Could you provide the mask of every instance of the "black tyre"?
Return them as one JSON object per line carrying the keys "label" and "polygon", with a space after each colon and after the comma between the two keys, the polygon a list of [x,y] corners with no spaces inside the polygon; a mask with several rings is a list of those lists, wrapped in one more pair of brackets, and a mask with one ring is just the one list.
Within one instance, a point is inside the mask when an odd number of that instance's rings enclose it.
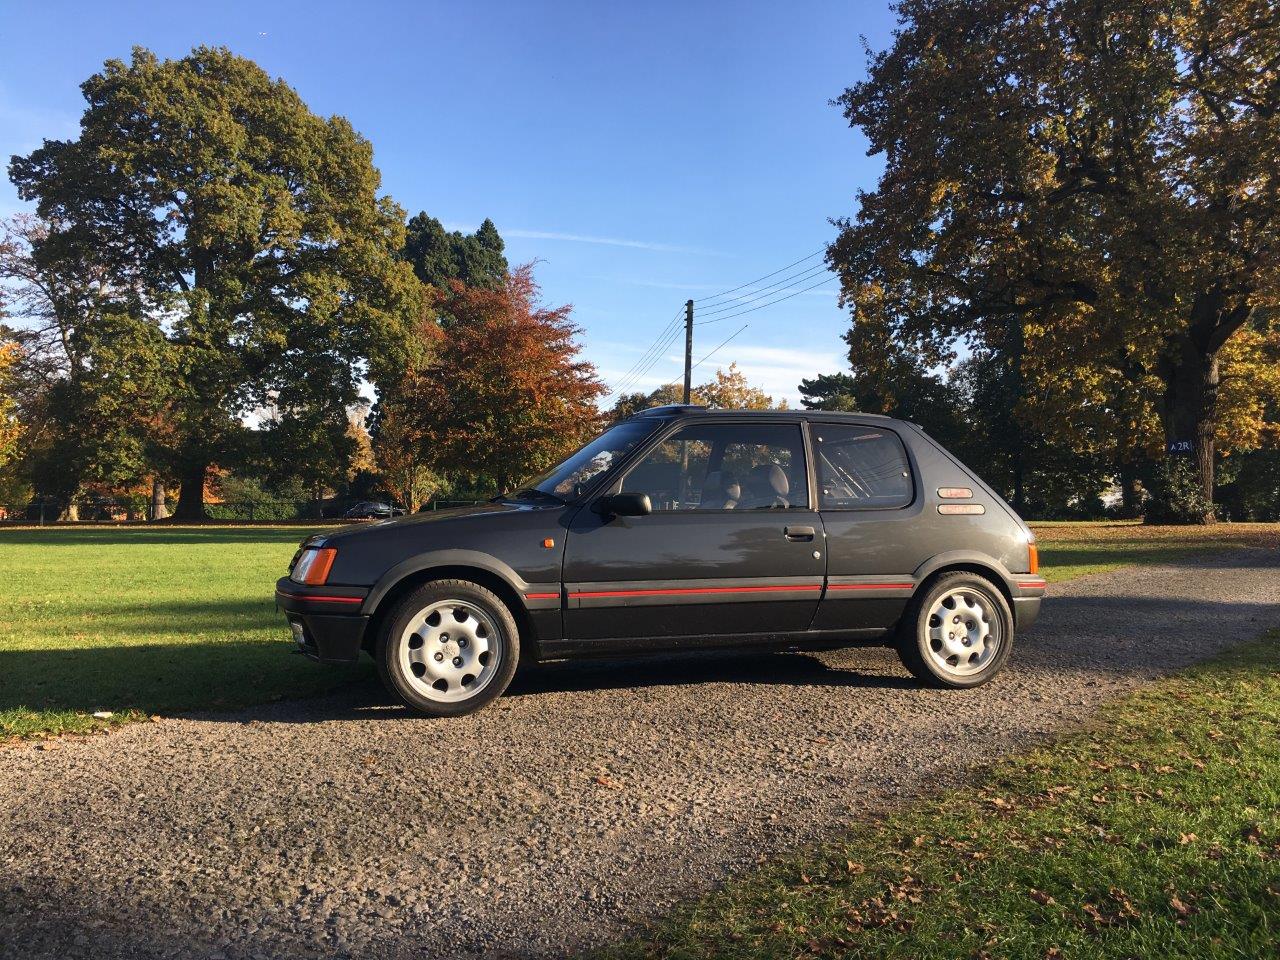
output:
{"label": "black tyre", "polygon": [[498,596],[483,586],[464,580],[438,580],[422,585],[398,601],[384,622],[374,655],[383,684],[412,710],[428,716],[441,717],[460,716],[483,708],[504,693],[515,672],[520,656],[518,628],[510,610]]}
{"label": "black tyre", "polygon": [[982,575],[963,571],[943,573],[914,597],[900,625],[897,647],[903,663],[916,678],[929,686],[949,688],[972,688],[988,682],[1002,669],[1013,651],[1014,623],[1008,602],[997,586]]}

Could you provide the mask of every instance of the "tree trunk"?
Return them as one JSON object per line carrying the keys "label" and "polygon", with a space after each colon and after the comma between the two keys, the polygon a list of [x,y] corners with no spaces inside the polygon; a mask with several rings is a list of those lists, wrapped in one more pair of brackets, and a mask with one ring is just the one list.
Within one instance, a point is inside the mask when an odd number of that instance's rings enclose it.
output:
{"label": "tree trunk", "polygon": [[166,499],[166,494],[163,483],[159,477],[155,477],[152,482],[151,503],[151,520],[158,520],[166,519],[169,515]]}
{"label": "tree trunk", "polygon": [[1120,515],[1125,518],[1134,518],[1142,516],[1143,504],[1143,489],[1137,463],[1132,459],[1123,459],[1117,467],[1117,481],[1120,489],[1121,503]]}
{"label": "tree trunk", "polygon": [[[1170,345],[1159,367],[1165,388],[1161,411],[1168,455],[1189,457],[1193,462],[1200,485],[1207,502],[1212,504],[1214,492],[1214,436],[1216,421],[1219,376],[1217,351],[1205,349],[1189,335],[1185,335]],[[1202,519],[1204,523],[1213,523],[1215,518],[1211,508]]]}
{"label": "tree trunk", "polygon": [[204,505],[204,490],[207,471],[207,465],[201,465],[187,470],[181,478],[178,504],[173,515],[175,519],[186,521],[200,521],[206,519]]}

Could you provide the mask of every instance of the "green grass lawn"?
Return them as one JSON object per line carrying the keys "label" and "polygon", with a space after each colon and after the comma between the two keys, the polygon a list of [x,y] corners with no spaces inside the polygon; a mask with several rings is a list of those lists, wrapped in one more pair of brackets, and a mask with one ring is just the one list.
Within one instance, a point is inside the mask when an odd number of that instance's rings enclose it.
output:
{"label": "green grass lawn", "polygon": [[[164,713],[247,704],[322,692],[353,677],[351,669],[322,667],[292,653],[284,618],[274,610],[274,580],[282,574],[305,529],[245,527],[157,528],[0,530],[0,740],[48,733],[81,732]],[[107,720],[92,717],[100,710],[115,714]]]}
{"label": "green grass lawn", "polygon": [[[320,693],[354,677],[369,677],[371,668],[320,667],[292,654],[283,617],[274,611],[273,586],[306,529],[297,527],[164,527],[12,529],[0,534],[0,739],[92,730],[156,714],[241,705]],[[1245,524],[1204,528],[1149,528],[1133,524],[1037,524],[1045,573],[1051,580],[1235,546],[1280,544],[1280,525]],[[114,713],[109,719],[93,718],[100,710]]]}
{"label": "green grass lawn", "polygon": [[1137,521],[1102,521],[1098,522],[1040,522],[1031,524],[1037,535],[1044,575],[1051,582],[1060,582],[1084,575],[1110,571],[1134,563],[1157,563],[1175,561],[1213,552],[1250,547],[1280,549],[1280,523],[1244,523],[1197,527],[1146,526]]}
{"label": "green grass lawn", "polygon": [[810,850],[733,880],[722,892],[682,908],[644,937],[601,952],[612,960],[722,958],[1027,958],[1251,958],[1276,955],[1280,941],[1280,633],[1154,686],[1106,709],[1093,728],[1028,755],[1002,762],[972,786],[942,794],[857,829],[822,850]]}

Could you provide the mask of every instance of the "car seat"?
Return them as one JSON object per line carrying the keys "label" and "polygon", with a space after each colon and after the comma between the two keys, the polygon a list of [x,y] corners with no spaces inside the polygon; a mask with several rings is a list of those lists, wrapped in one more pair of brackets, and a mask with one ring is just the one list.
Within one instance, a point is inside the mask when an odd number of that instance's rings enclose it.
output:
{"label": "car seat", "polygon": [[700,507],[704,509],[736,509],[741,498],[741,485],[730,471],[721,470],[709,472],[704,480],[702,501]]}
{"label": "car seat", "polygon": [[790,506],[788,498],[790,483],[784,470],[776,463],[766,463],[754,467],[749,474],[747,485],[750,492],[750,501],[744,505],[752,508],[784,508]]}

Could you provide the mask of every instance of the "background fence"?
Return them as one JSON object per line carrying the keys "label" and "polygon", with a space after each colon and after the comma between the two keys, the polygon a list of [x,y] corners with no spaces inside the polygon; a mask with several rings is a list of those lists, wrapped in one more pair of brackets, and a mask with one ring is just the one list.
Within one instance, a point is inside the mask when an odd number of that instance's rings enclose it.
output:
{"label": "background fence", "polygon": [[[85,523],[124,523],[147,522],[155,519],[149,499],[136,498],[76,500],[72,504],[48,499],[38,499],[26,504],[0,504],[0,524],[43,525]],[[240,522],[299,522],[343,519],[356,505],[369,502],[350,498],[318,500],[264,500],[205,503],[205,516],[208,521]],[[419,512],[458,506],[467,506],[485,502],[477,499],[442,499],[431,501],[421,507]],[[169,504],[168,513],[171,519],[175,504]],[[397,515],[404,512],[403,508],[395,507]]]}

